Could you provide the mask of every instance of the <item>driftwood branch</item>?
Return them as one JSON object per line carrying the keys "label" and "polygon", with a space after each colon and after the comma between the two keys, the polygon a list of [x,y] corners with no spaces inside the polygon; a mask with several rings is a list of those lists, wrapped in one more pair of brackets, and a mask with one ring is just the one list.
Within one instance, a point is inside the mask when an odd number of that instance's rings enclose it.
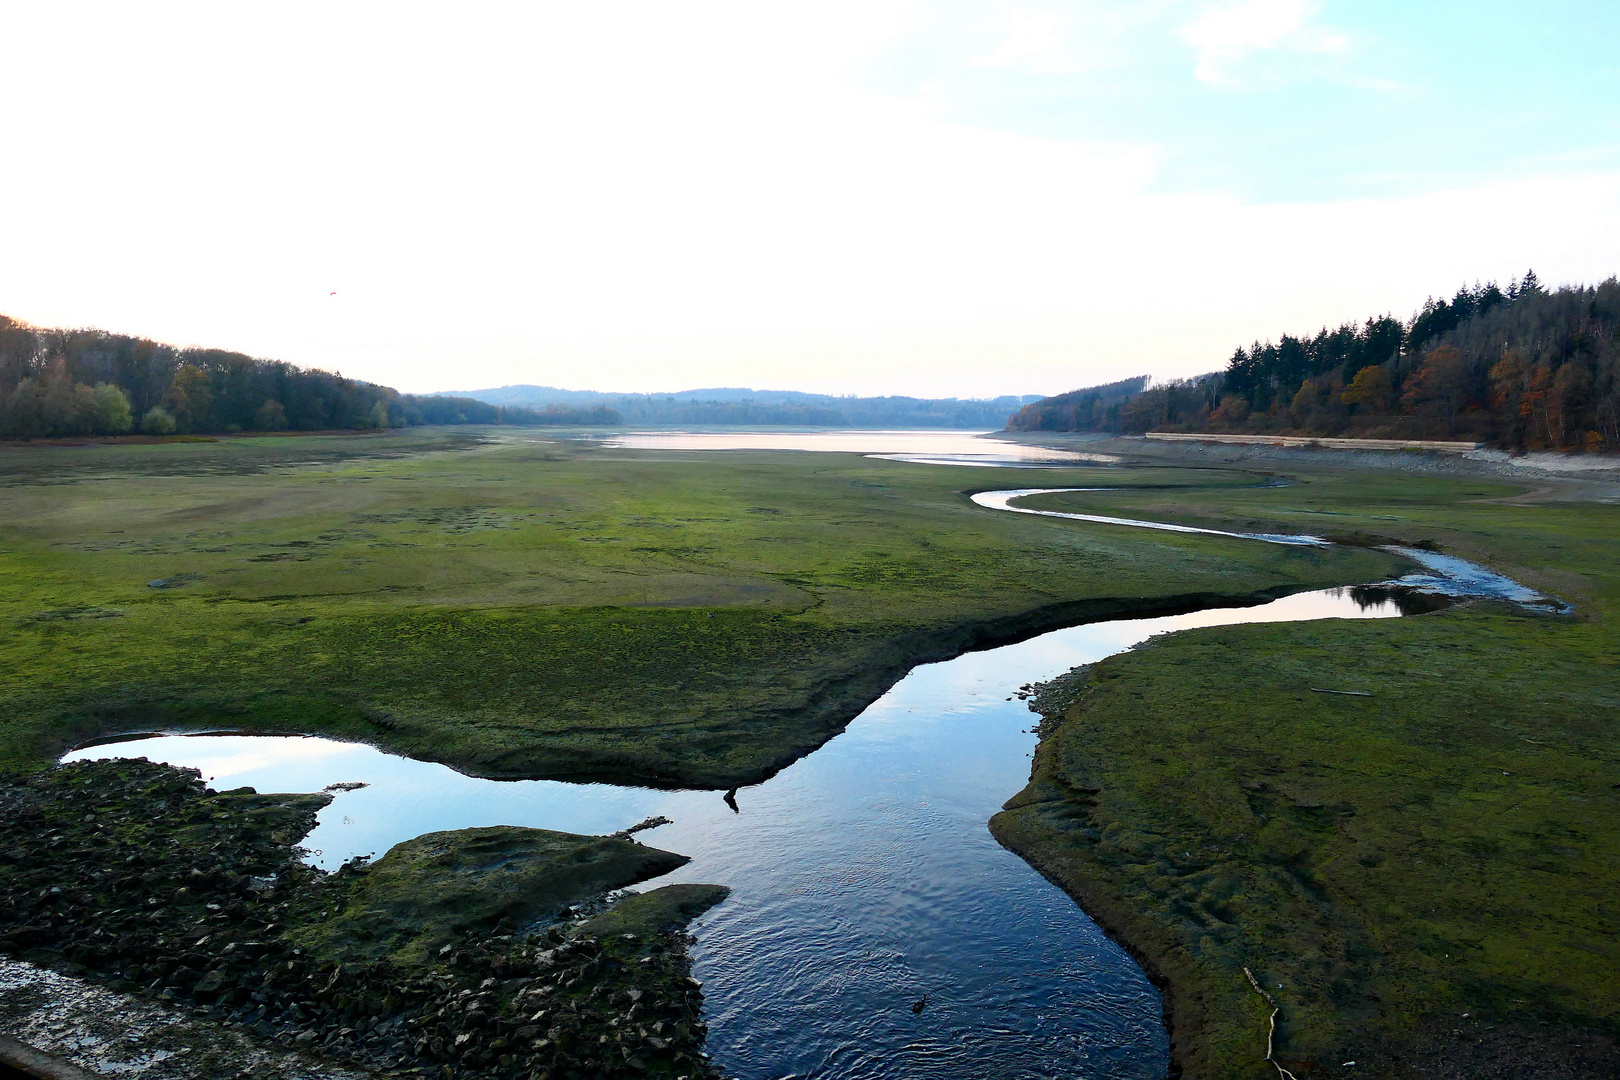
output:
{"label": "driftwood branch", "polygon": [[623,839],[628,839],[635,833],[664,825],[672,824],[671,819],[661,816],[650,817],[639,823],[626,829],[610,834],[610,838]]}
{"label": "driftwood branch", "polygon": [[1259,983],[1247,966],[1242,969],[1251,986],[1271,1008],[1268,1024],[1265,1060],[1273,1065],[1284,1080],[1297,1080],[1294,1074],[1279,1064],[1274,1057],[1274,1045],[1276,1026],[1276,1019],[1280,1011],[1280,1007],[1277,1002]]}

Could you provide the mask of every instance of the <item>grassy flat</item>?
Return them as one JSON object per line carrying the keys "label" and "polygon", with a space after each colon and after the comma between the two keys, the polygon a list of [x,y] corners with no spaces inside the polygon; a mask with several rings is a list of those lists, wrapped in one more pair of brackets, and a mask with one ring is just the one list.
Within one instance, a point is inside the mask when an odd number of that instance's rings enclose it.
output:
{"label": "grassy flat", "polygon": [[[1095,616],[1381,578],[1399,561],[1372,551],[1287,549],[1233,540],[1097,528],[978,509],[966,493],[996,487],[1120,483],[1121,470],[1005,470],[913,465],[840,454],[615,452],[527,433],[459,429],[378,435],[222,439],[216,443],[0,448],[0,677],[9,707],[0,726],[0,768],[32,768],[72,743],[110,732],[175,727],[301,731],[357,738],[489,776],[574,777],[726,787],[759,779],[821,743],[917,661]],[[1132,469],[1130,482],[1179,490],[1246,492],[1261,479],[1238,470]]]}
{"label": "grassy flat", "polygon": [[345,906],[331,918],[305,928],[296,940],[321,954],[350,958],[388,957],[398,962],[422,963],[471,932],[490,933],[505,918],[518,927],[551,920],[568,905],[672,871],[688,862],[686,857],[617,837],[595,837],[512,826],[497,826],[425,834],[395,845],[362,876]]}
{"label": "grassy flat", "polygon": [[[1279,1003],[1277,1058],[1299,1076],[1350,1075],[1423,1076],[1612,1075],[1620,1012],[1620,776],[1615,736],[1620,727],[1620,506],[1521,497],[1520,485],[1416,476],[1299,471],[1292,487],[1044,495],[1026,505],[1206,525],[1431,541],[1577,604],[1574,619],[1530,618],[1501,606],[1477,606],[1399,620],[1229,627],[1185,632],[1098,664],[1080,700],[1047,718],[1031,784],[993,823],[997,836],[1079,897],[1169,984],[1176,1057],[1190,1077],[1275,1077],[1263,1058],[1269,1010],[1242,973],[1248,966]],[[1359,690],[1370,697],[1323,694],[1321,690]]]}

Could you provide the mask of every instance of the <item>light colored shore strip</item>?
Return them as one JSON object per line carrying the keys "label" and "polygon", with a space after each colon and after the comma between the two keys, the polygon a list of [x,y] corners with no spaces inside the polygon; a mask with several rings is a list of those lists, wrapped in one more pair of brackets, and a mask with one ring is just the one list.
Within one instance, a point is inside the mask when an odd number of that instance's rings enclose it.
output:
{"label": "light colored shore strip", "polygon": [[1453,453],[1467,453],[1481,448],[1484,443],[1457,441],[1294,437],[1286,436],[1164,432],[1148,432],[1145,437],[1153,440],[1187,442],[1210,442],[1247,445],[1266,445],[1292,447],[1315,447],[1357,450],[1425,450]]}
{"label": "light colored shore strip", "polygon": [[[183,1009],[116,993],[100,985],[16,960],[0,959],[0,1028],[12,1042],[0,1059],[24,1072],[54,1080],[80,1076],[115,1076],[130,1080],[222,1080],[251,1077],[255,1080],[365,1080],[373,1074],[294,1051]],[[56,1074],[43,1070],[54,1065]]]}
{"label": "light colored shore strip", "polygon": [[0,1063],[31,1077],[41,1080],[95,1080],[95,1075],[7,1036],[0,1035]]}

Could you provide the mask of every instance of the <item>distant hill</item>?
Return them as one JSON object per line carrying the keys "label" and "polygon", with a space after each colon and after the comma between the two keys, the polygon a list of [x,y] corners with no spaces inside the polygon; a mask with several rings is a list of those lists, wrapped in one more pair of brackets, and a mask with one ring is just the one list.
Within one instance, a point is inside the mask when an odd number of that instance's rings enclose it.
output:
{"label": "distant hill", "polygon": [[1461,288],[1449,299],[1431,299],[1405,323],[1387,314],[1301,337],[1290,335],[1236,350],[1223,371],[1190,379],[1142,385],[1143,380],[1128,380],[1044,399],[1022,409],[1009,420],[1009,429],[1120,432],[1167,431],[1481,441],[1512,450],[1555,449],[1613,453],[1620,450],[1620,281],[1610,278],[1595,286],[1566,286],[1548,291],[1531,272],[1501,289],[1494,283]]}
{"label": "distant hill", "polygon": [[999,429],[1022,406],[1040,400],[1040,395],[1004,396],[988,399],[835,396],[801,392],[736,388],[704,388],[665,394],[637,394],[566,390],[547,386],[514,385],[490,389],[445,392],[458,398],[469,398],[497,406],[543,409],[553,406],[576,409],[609,408],[630,424],[777,425],[861,428],[926,428]]}
{"label": "distant hill", "polygon": [[217,349],[173,347],[142,338],[90,329],[38,328],[0,314],[0,439],[139,433],[155,435],[294,430],[371,429],[423,424],[617,425],[620,416],[604,406],[572,407],[566,404],[537,409],[443,396],[420,397],[328,372]]}
{"label": "distant hill", "polygon": [[1121,404],[1139,395],[1149,383],[1149,376],[1138,376],[1102,385],[1084,388],[1040,400],[1025,406],[1010,418],[1007,425],[1009,430],[1040,431],[1099,431],[1118,430],[1118,409]]}

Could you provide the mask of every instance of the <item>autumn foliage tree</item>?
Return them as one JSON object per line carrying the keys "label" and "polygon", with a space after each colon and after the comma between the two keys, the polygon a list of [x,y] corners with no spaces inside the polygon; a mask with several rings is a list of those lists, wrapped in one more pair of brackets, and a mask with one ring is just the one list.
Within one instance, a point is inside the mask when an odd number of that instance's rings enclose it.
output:
{"label": "autumn foliage tree", "polygon": [[0,438],[24,438],[122,434],[137,429],[147,435],[294,430],[375,429],[427,423],[536,424],[611,424],[619,421],[611,409],[545,410],[494,406],[470,399],[403,395],[392,389],[332,373],[215,349],[179,349],[144,339],[92,330],[40,329],[0,315]]}
{"label": "autumn foliage tree", "polygon": [[1078,391],[1029,406],[1008,424],[1014,430],[1066,420],[1066,430],[1166,430],[1474,440],[1516,450],[1547,449],[1620,452],[1620,280],[1547,290],[1533,272],[1503,289],[1494,284],[1459,289],[1450,299],[1430,300],[1405,323],[1385,315],[1300,338],[1290,335],[1236,350],[1223,371],[1199,379],[1147,386],[1088,414],[1050,409],[1050,403],[1088,399],[1092,391]]}

